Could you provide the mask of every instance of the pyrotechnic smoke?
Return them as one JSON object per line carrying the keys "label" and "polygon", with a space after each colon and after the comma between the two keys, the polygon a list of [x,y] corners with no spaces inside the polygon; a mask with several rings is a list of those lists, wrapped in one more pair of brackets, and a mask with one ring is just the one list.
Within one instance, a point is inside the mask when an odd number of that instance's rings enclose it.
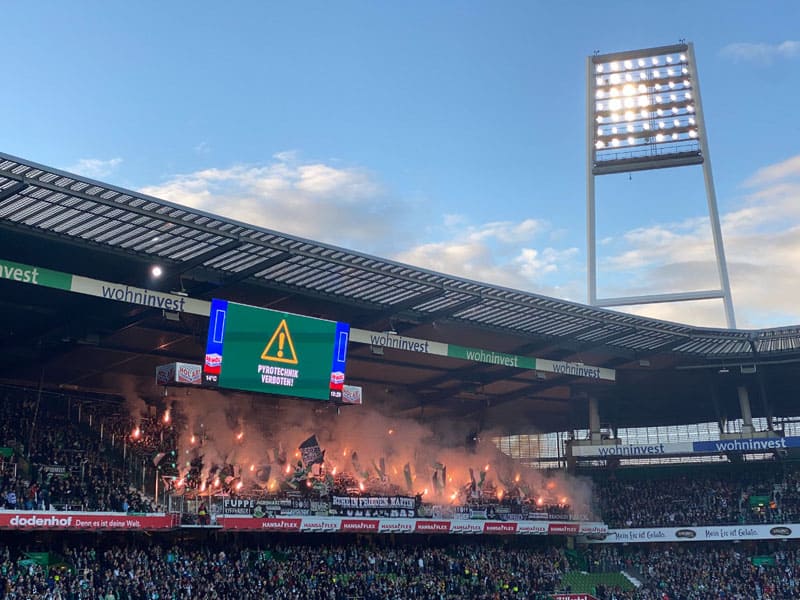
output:
{"label": "pyrotechnic smoke", "polygon": [[449,503],[463,502],[472,488],[500,496],[512,492],[525,500],[544,504],[569,504],[576,514],[591,516],[591,486],[589,482],[563,474],[546,473],[536,469],[522,467],[519,462],[502,453],[491,441],[491,432],[482,432],[479,440],[467,445],[467,433],[458,426],[437,422],[435,427],[418,419],[393,417],[366,405],[341,407],[286,398],[223,393],[197,389],[175,392],[164,398],[156,416],[130,385],[125,388],[126,404],[134,420],[150,415],[164,422],[165,410],[178,433],[177,463],[182,477],[186,475],[192,462],[202,457],[201,480],[213,488],[216,479],[244,482],[242,487],[253,486],[274,490],[304,468],[298,446],[314,434],[326,456],[322,472],[331,475],[349,473],[366,493],[382,485],[392,485],[408,494],[425,494],[426,501]]}

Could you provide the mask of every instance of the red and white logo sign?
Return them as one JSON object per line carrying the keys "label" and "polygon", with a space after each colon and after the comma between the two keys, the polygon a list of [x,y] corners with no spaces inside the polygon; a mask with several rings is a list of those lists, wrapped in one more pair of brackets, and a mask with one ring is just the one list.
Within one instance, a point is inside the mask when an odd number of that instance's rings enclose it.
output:
{"label": "red and white logo sign", "polygon": [[87,530],[91,531],[106,530],[150,530],[171,529],[177,527],[177,519],[172,515],[160,515],[132,516],[122,513],[63,512],[59,513],[31,512],[0,513],[0,529],[35,530]]}
{"label": "red and white logo sign", "polygon": [[534,522],[522,521],[517,523],[517,533],[524,535],[544,535],[548,533],[548,524],[543,522]]}
{"label": "red and white logo sign", "polygon": [[342,390],[342,402],[346,404],[355,404],[359,405],[362,404],[362,386],[343,385]]}
{"label": "red and white logo sign", "polygon": [[549,523],[548,529],[548,533],[554,535],[577,535],[580,530],[580,523]]}
{"label": "red and white logo sign", "polygon": [[267,518],[261,520],[261,530],[278,531],[300,531],[302,520],[301,518]]}
{"label": "red and white logo sign", "polygon": [[381,519],[380,521],[379,532],[384,533],[412,533],[414,530],[413,525],[413,521],[409,519]]}
{"label": "red and white logo sign", "polygon": [[463,520],[459,520],[457,521],[451,521],[451,533],[460,534],[483,534],[483,523]]}
{"label": "red and white logo sign", "polygon": [[207,373],[216,374],[220,374],[221,371],[222,355],[217,353],[205,354],[205,360],[204,371]]}
{"label": "red and white logo sign", "polygon": [[422,533],[450,533],[451,521],[441,521],[417,520],[415,524],[415,532]]}
{"label": "red and white logo sign", "polygon": [[342,519],[340,527],[340,531],[359,532],[377,532],[379,529],[379,525],[380,521],[377,519]]}
{"label": "red and white logo sign", "polygon": [[176,381],[179,383],[185,383],[195,385],[199,385],[201,381],[202,371],[201,366],[196,364],[182,363],[177,363],[177,368]]}
{"label": "red and white logo sign", "polygon": [[483,531],[487,534],[515,534],[517,531],[517,522],[485,522]]}
{"label": "red and white logo sign", "polygon": [[328,520],[303,518],[301,527],[302,531],[315,532],[329,532],[338,531],[339,527],[339,523],[338,520]]}

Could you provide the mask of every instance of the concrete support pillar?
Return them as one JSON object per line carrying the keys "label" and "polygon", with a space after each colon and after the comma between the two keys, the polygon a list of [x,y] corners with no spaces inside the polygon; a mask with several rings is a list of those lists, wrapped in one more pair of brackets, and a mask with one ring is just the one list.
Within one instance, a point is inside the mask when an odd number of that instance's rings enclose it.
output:
{"label": "concrete support pillar", "polygon": [[739,402],[743,424],[742,431],[745,434],[753,434],[754,432],[751,409],[748,391],[746,386],[740,384],[737,388]]}
{"label": "concrete support pillar", "polygon": [[589,427],[590,439],[595,440],[601,440],[600,425],[599,405],[596,397],[590,396],[589,399]]}

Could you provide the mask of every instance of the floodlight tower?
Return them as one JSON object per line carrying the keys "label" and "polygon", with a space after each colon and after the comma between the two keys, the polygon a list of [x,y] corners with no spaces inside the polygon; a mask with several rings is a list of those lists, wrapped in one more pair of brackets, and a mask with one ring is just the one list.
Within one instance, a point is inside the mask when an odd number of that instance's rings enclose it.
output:
{"label": "floodlight tower", "polygon": [[[712,173],[706,129],[704,123],[696,63],[692,43],[681,43],[676,45],[591,56],[587,58],[587,253],[588,300],[590,305],[607,307],[707,299],[722,299],[728,328],[735,328],[735,319]],[[720,289],[598,299],[597,288],[595,176],[608,174],[679,167],[702,164],[706,195],[720,285]]]}

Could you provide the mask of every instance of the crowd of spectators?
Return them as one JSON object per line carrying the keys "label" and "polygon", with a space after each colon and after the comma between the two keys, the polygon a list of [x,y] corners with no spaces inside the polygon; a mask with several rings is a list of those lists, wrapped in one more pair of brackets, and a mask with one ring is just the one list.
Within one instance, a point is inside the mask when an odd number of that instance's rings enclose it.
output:
{"label": "crowd of spectators", "polygon": [[670,477],[631,479],[606,478],[595,482],[596,497],[603,520],[611,527],[671,527],[712,525],[775,523],[792,523],[800,519],[800,471],[780,462],[760,464],[757,469],[732,467],[723,473],[716,471],[710,472],[701,467]]}
{"label": "crowd of spectators", "polygon": [[5,469],[0,470],[0,508],[23,510],[71,510],[94,511],[150,512],[155,508],[152,502],[139,491],[131,487],[129,474],[121,468],[119,458],[110,452],[107,439],[103,440],[65,412],[66,404],[62,399],[39,395],[29,390],[6,389],[2,391],[2,406],[0,410],[0,447],[7,448],[12,457],[4,458]]}
{"label": "crowd of spectators", "polygon": [[710,546],[704,545],[672,545],[655,544],[629,546],[622,550],[616,546],[596,546],[589,551],[590,567],[599,572],[623,571],[637,575],[642,586],[630,592],[599,589],[598,600],[703,600],[707,599],[744,600],[794,600],[800,597],[800,551],[794,546],[769,551],[765,564],[753,559],[759,552],[757,548],[748,546],[747,550],[732,544]]}
{"label": "crowd of spectators", "polygon": [[405,543],[394,547],[353,543],[345,545],[316,543],[236,548],[219,543],[199,548],[195,542],[179,545],[135,544],[95,547],[91,544],[65,543],[57,552],[63,559],[64,567],[46,569],[5,548],[0,551],[0,588],[7,600],[139,600],[222,600],[235,598],[239,600],[401,600],[412,599],[451,600],[467,598],[492,600],[517,599],[545,600],[558,586],[563,572],[570,568],[564,553],[557,549],[537,550],[473,542],[436,547]]}
{"label": "crowd of spectators", "polygon": [[[341,540],[300,536],[278,542],[266,540],[259,546],[248,546],[231,539],[167,541],[131,539],[124,542],[95,539],[88,541],[64,540],[55,548],[37,548],[38,552],[50,550],[48,567],[38,564],[16,546],[0,546],[0,593],[9,600],[221,600],[233,598],[244,600],[403,600],[407,599],[546,600],[553,592],[569,592],[561,577],[577,567],[570,562],[575,554],[555,547],[529,547],[476,538],[444,541],[424,538],[390,543],[383,538]],[[639,585],[628,590],[600,585],[592,592],[600,600],[788,600],[800,597],[800,550],[788,544],[754,560],[759,548],[729,545],[659,545],[629,546],[596,546],[583,551],[591,572],[627,572]]]}

